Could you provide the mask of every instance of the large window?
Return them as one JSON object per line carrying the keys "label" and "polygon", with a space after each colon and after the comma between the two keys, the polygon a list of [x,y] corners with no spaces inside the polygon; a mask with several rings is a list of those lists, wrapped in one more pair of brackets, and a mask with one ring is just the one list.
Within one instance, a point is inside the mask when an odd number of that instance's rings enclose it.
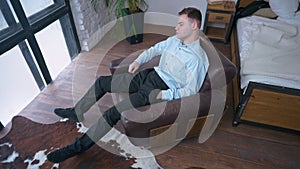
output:
{"label": "large window", "polygon": [[12,116],[16,115],[21,110],[48,84],[55,79],[61,70],[65,68],[78,53],[80,51],[80,47],[74,24],[70,7],[69,0],[0,0],[0,76],[1,80],[0,87],[1,94],[0,99],[0,105],[3,111],[1,112],[0,121],[7,124]]}

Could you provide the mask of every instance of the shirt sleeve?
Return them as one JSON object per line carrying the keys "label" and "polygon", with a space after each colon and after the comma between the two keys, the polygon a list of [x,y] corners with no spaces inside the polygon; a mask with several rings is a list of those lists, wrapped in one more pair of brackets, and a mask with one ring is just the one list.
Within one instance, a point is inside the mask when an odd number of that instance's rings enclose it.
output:
{"label": "shirt sleeve", "polygon": [[135,61],[139,63],[140,64],[141,64],[145,63],[149,61],[154,57],[162,54],[162,53],[164,49],[167,45],[168,43],[168,39],[164,41],[162,41],[160,42],[151,47],[140,54],[139,56]]}

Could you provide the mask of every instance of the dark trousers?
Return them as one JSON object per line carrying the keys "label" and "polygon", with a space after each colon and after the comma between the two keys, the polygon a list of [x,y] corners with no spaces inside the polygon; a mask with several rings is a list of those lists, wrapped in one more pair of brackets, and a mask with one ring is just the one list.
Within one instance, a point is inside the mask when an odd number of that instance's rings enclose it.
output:
{"label": "dark trousers", "polygon": [[130,93],[129,97],[118,103],[112,107],[105,111],[96,124],[92,125],[87,132],[87,135],[95,142],[102,138],[120,119],[121,115],[120,113],[126,110],[143,106],[158,102],[160,102],[156,98],[160,90],[165,90],[169,88],[164,82],[154,70],[155,69],[147,69],[135,74],[126,73],[120,74],[116,74],[112,76],[102,76],[97,79],[92,87],[88,91],[79,101],[75,106],[75,112],[78,114],[83,114],[103,96],[107,92],[115,93],[126,92]]}

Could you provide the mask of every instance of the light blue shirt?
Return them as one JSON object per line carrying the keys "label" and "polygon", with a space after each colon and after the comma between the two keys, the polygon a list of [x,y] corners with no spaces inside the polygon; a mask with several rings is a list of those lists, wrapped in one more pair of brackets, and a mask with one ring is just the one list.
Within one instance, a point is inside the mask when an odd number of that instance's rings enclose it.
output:
{"label": "light blue shirt", "polygon": [[209,64],[207,56],[205,52],[200,45],[200,41],[198,40],[186,45],[183,45],[182,41],[175,36],[172,36],[164,41],[160,42],[146,50],[135,60],[140,64],[146,63],[154,57],[160,55],[162,55],[158,66],[154,68],[163,81],[166,83],[169,88],[168,90],[162,90],[162,100],[171,100],[176,99],[195,94],[199,91],[202,85],[208,69]]}

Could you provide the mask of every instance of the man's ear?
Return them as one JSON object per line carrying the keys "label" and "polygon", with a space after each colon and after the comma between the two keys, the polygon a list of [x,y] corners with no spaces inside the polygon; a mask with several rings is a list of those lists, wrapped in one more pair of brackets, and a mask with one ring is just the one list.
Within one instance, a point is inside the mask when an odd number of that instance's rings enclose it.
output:
{"label": "man's ear", "polygon": [[192,27],[194,30],[196,29],[200,29],[198,27],[198,22],[195,20],[193,20]]}

